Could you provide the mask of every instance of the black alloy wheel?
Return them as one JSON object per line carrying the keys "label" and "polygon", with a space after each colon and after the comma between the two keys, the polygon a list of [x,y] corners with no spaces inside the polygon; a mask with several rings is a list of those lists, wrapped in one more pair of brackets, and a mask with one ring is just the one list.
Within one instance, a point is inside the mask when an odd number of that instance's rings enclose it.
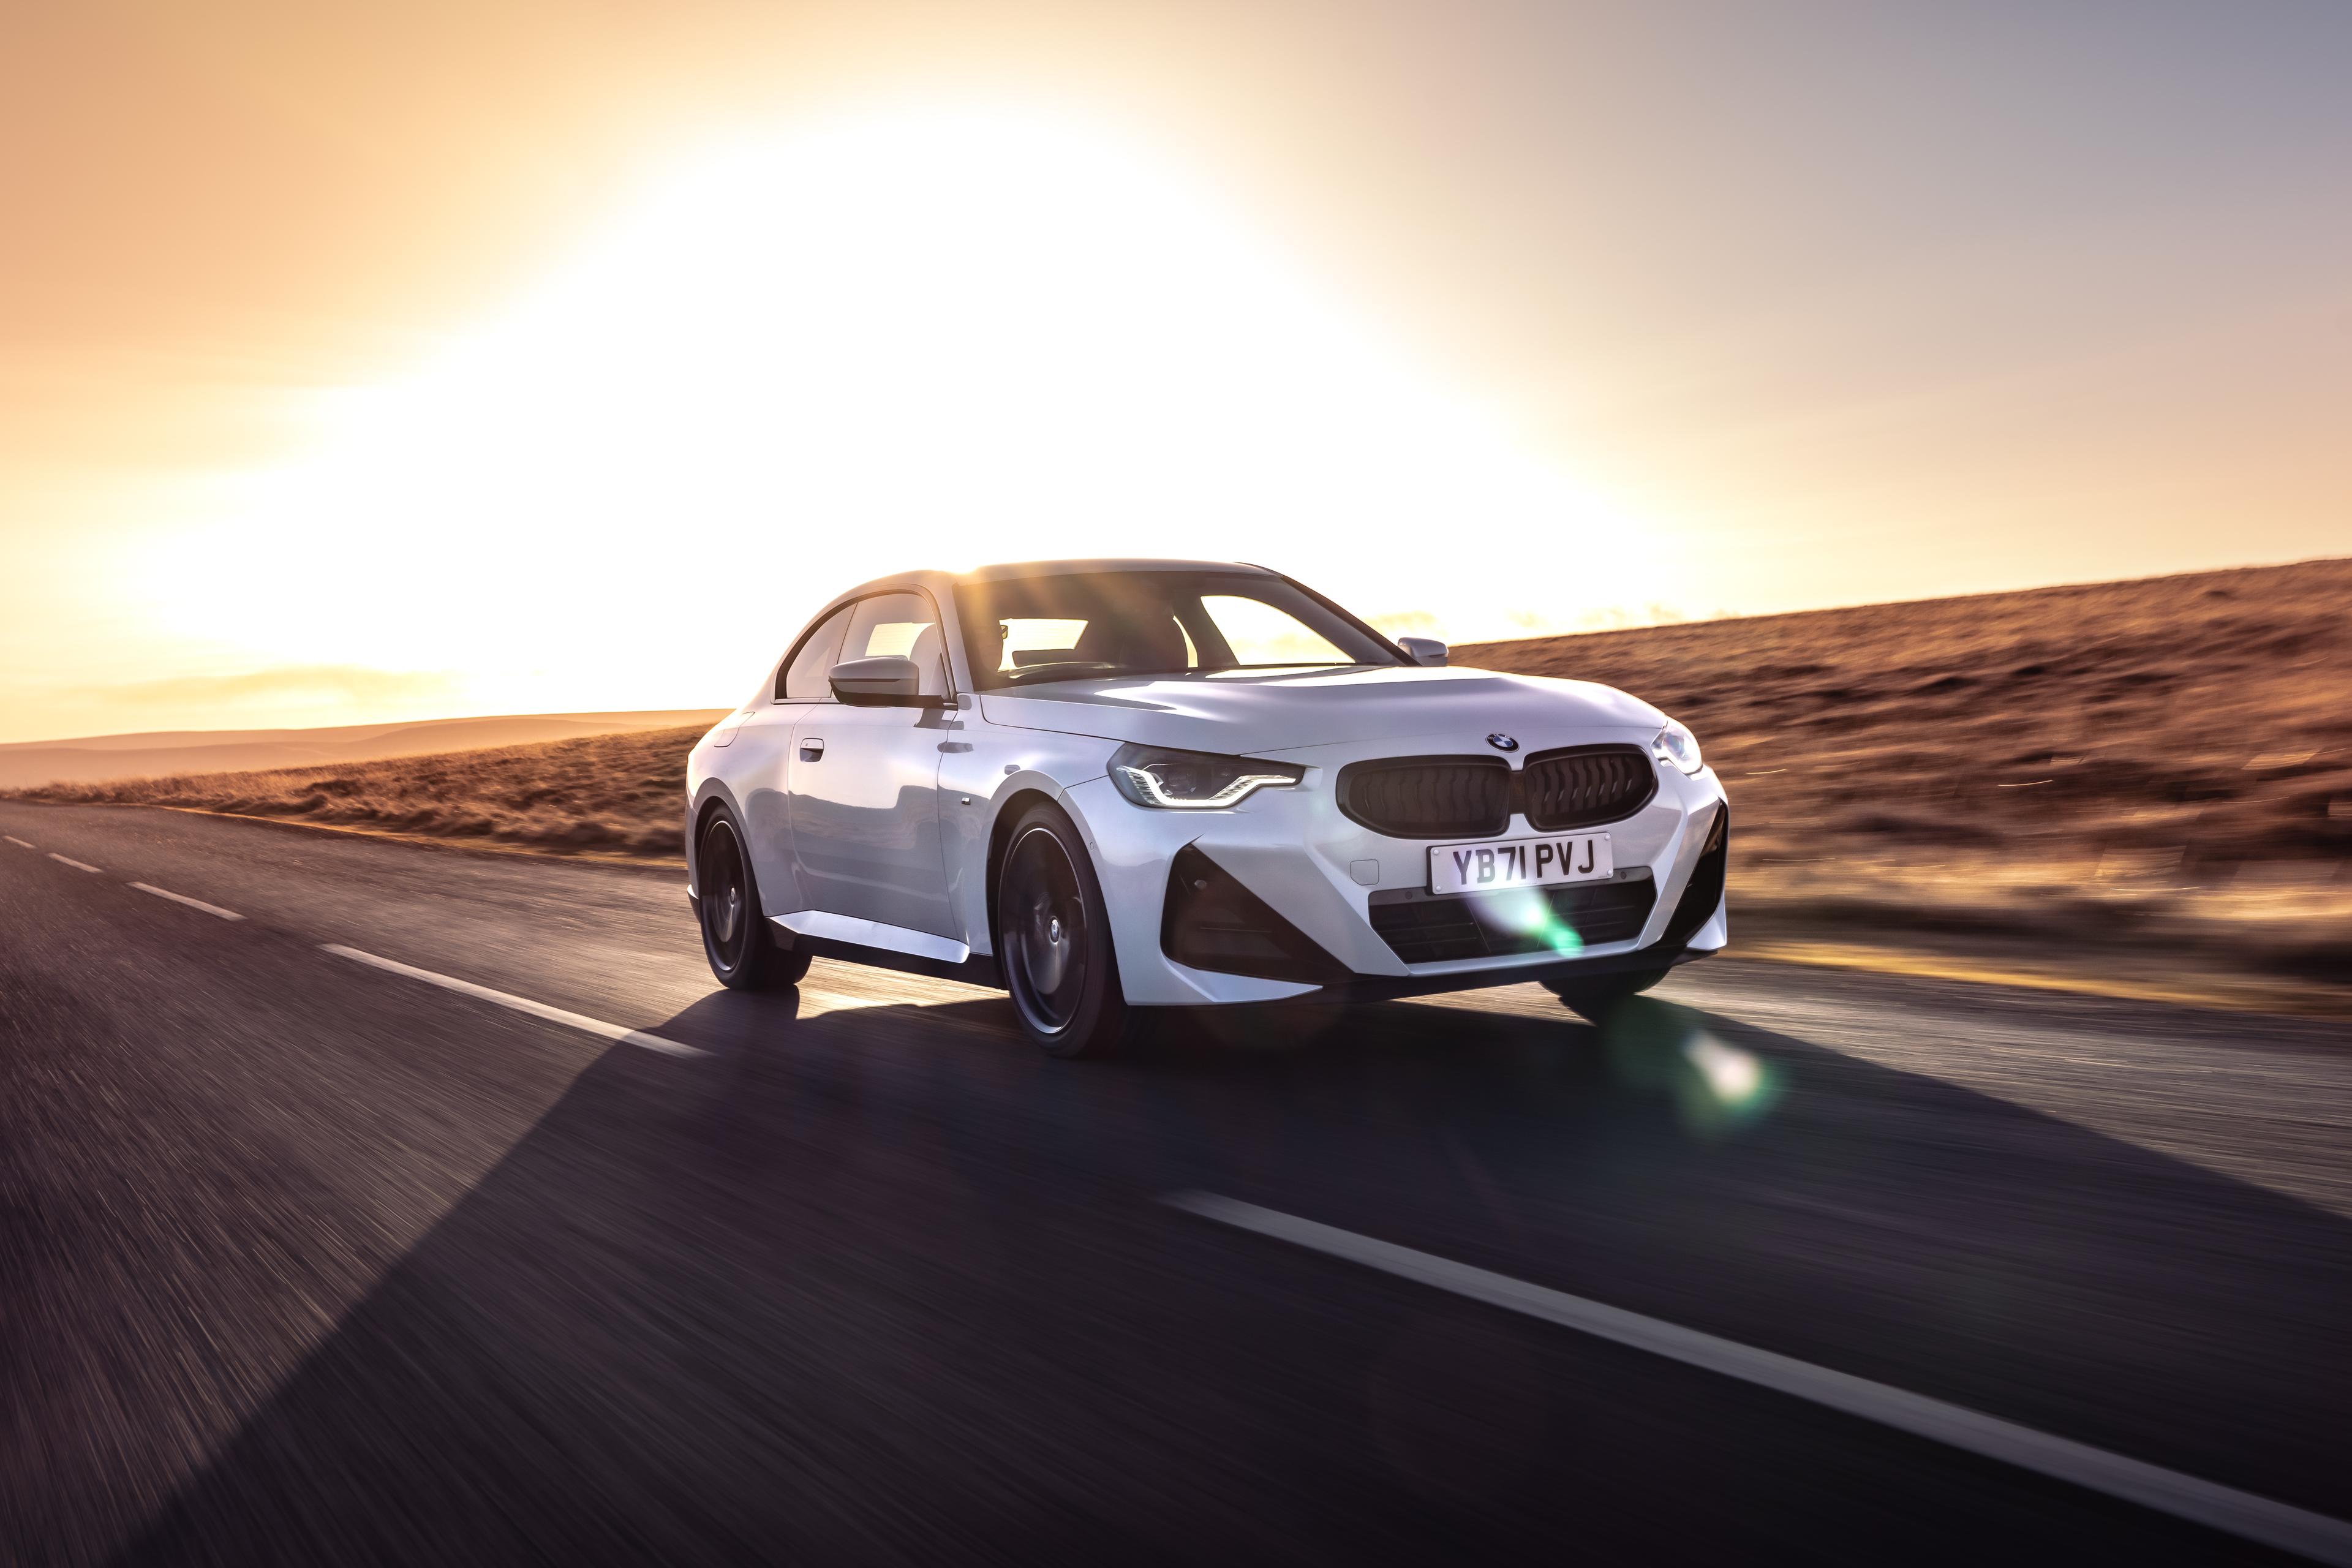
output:
{"label": "black alloy wheel", "polygon": [[811,962],[807,952],[782,951],[768,931],[749,862],[732,820],[723,813],[714,816],[702,833],[697,860],[699,888],[698,908],[706,956],[715,976],[729,988],[750,991],[779,989],[795,984],[805,973]]}
{"label": "black alloy wheel", "polygon": [[1014,828],[998,875],[996,956],[1023,1033],[1050,1055],[1067,1058],[1108,1054],[1124,1038],[1131,1015],[1120,992],[1103,896],[1076,828],[1057,807],[1041,803],[1025,813]]}

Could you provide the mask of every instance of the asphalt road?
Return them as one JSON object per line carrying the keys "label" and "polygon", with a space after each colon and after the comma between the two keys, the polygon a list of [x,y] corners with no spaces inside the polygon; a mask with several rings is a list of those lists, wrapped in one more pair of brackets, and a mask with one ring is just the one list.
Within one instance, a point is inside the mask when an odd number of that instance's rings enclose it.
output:
{"label": "asphalt road", "polygon": [[[2352,1519],[2352,1027],[1718,960],[1685,972],[1603,1037],[1530,986],[1351,1010],[1238,1016],[1108,1065],[1049,1063],[1017,1041],[1000,997],[952,984],[820,962],[796,994],[739,997],[709,981],[675,874],[464,854],[149,810],[0,806],[0,1550],[43,1563],[1373,1560],[1962,1561],[2064,1551],[2092,1560],[2263,1561],[2248,1542],[2011,1464],[1172,1205],[1170,1194],[1203,1192],[1940,1402],[2336,1520]],[[656,1038],[617,1039],[324,950],[332,943]]]}

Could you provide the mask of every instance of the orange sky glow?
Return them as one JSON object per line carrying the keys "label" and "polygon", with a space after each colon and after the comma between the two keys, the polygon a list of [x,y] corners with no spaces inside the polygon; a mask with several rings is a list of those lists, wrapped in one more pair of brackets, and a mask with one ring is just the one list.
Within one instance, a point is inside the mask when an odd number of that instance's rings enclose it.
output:
{"label": "orange sky glow", "polygon": [[2352,552],[2352,13],[2326,5],[1979,7],[1320,4],[435,4],[369,9],[245,2],[211,7],[94,4],[0,14],[0,742],[78,733],[732,703],[824,596],[888,569],[1074,553],[1240,557],[1291,571],[1392,628],[1468,639],[1719,613],[1751,613]]}

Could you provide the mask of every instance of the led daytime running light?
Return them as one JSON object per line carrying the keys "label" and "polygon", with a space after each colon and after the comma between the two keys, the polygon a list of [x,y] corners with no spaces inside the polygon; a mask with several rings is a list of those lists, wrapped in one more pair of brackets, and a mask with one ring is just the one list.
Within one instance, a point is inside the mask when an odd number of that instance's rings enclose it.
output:
{"label": "led daytime running light", "polygon": [[1151,805],[1177,809],[1213,809],[1233,805],[1262,787],[1288,787],[1297,784],[1297,779],[1284,773],[1246,773],[1235,776],[1212,795],[1193,799],[1168,795],[1157,775],[1147,768],[1123,764],[1117,769],[1134,788],[1135,792]]}
{"label": "led daytime running light", "polygon": [[1131,743],[1121,747],[1110,759],[1108,770],[1112,784],[1131,803],[1150,809],[1213,810],[1234,806],[1260,789],[1296,787],[1307,771],[1299,765],[1262,761],[1247,757]]}

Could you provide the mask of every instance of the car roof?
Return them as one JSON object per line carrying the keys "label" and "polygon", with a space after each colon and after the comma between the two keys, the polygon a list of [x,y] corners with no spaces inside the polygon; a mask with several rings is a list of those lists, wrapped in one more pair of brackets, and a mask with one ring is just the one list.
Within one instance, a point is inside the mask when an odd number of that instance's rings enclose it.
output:
{"label": "car roof", "polygon": [[1045,561],[984,565],[960,574],[960,582],[988,582],[1032,576],[1104,573],[1178,572],[1213,571],[1272,575],[1265,568],[1233,562],[1152,558],[1100,558]]}
{"label": "car roof", "polygon": [[926,568],[897,573],[863,583],[835,596],[832,604],[896,588],[919,587],[936,593],[960,583],[985,583],[1041,576],[1101,573],[1192,572],[1206,571],[1274,576],[1269,569],[1243,563],[1162,558],[1097,558],[1040,561],[989,564],[956,574]]}

